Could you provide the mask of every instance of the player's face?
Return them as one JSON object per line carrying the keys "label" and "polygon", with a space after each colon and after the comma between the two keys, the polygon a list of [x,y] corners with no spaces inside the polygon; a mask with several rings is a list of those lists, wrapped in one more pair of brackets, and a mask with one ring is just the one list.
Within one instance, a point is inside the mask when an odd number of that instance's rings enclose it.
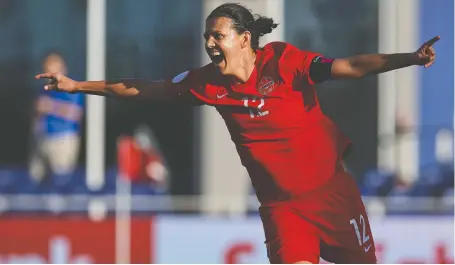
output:
{"label": "player's face", "polygon": [[244,34],[239,34],[232,26],[232,22],[230,18],[222,17],[207,20],[204,36],[206,41],[205,44],[206,51],[212,62],[219,70],[222,75],[234,74],[235,69],[239,67],[241,61],[242,41],[244,42]]}

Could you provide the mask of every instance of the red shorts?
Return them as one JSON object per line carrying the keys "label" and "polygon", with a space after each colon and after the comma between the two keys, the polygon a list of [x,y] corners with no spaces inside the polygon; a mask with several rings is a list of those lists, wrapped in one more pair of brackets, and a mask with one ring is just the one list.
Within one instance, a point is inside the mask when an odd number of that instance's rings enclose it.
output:
{"label": "red shorts", "polygon": [[329,262],[338,263],[376,263],[375,246],[368,219],[356,182],[350,174],[341,169],[333,179],[323,186],[305,195],[301,198],[290,201],[265,206],[261,206],[259,210],[264,227],[268,257],[271,263],[294,263],[300,261],[306,261],[319,264],[320,257]]}

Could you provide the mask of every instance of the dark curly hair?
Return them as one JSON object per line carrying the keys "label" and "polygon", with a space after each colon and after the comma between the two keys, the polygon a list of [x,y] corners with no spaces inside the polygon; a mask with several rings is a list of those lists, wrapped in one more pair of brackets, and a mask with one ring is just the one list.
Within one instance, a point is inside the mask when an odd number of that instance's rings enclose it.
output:
{"label": "dark curly hair", "polygon": [[231,19],[233,28],[240,34],[248,30],[251,34],[251,46],[254,50],[259,49],[259,38],[264,35],[270,33],[278,26],[271,17],[270,18],[258,15],[253,15],[251,11],[244,6],[240,4],[234,3],[227,3],[219,6],[211,12],[207,18],[207,20],[215,18],[224,17]]}

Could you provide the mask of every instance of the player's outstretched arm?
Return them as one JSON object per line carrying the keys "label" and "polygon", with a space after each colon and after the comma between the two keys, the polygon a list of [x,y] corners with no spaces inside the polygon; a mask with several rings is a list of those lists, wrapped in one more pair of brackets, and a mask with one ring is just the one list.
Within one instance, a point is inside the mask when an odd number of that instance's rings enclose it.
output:
{"label": "player's outstretched arm", "polygon": [[374,54],[360,55],[341,59],[337,59],[332,63],[331,75],[333,79],[356,78],[361,78],[371,74],[377,74],[414,65],[418,65],[425,66],[425,68],[430,67],[434,62],[436,55],[432,46],[441,38],[436,36],[423,44],[418,50],[412,53],[390,54]]}
{"label": "player's outstretched arm", "polygon": [[170,88],[173,84],[169,81],[159,81],[155,82],[141,79],[121,79],[110,81],[87,81],[79,82],[71,79],[59,73],[45,73],[36,75],[36,79],[48,79],[48,84],[44,86],[44,89],[49,91],[52,90],[70,93],[81,93],[104,96],[114,96],[123,98],[127,98],[143,100],[172,100],[177,94],[175,90]]}

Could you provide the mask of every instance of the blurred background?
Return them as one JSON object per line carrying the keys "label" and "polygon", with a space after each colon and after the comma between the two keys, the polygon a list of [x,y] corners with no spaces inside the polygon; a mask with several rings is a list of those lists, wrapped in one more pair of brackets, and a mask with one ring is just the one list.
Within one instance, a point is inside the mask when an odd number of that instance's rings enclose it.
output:
{"label": "blurred background", "polygon": [[[61,70],[76,80],[133,77],[157,80],[172,77],[181,72],[207,63],[202,36],[205,16],[224,0],[0,0],[0,209],[0,263],[267,263],[262,226],[257,213],[258,204],[246,172],[241,166],[224,124],[218,114],[208,107],[192,108],[170,104],[129,103],[110,98],[42,92],[43,83],[32,79],[36,73],[48,70]],[[438,55],[436,63],[429,69],[414,67],[356,81],[331,82],[319,86],[318,91],[323,109],[354,142],[354,151],[346,162],[357,180],[369,214],[380,263],[454,263],[454,175],[453,164],[454,78],[454,2],[450,0],[244,0],[240,1],[256,13],[273,17],[280,25],[273,33],[264,37],[262,44],[274,40],[287,41],[302,49],[313,50],[333,58],[365,53],[393,53],[414,51],[427,39],[439,34],[443,38],[435,46]]]}

